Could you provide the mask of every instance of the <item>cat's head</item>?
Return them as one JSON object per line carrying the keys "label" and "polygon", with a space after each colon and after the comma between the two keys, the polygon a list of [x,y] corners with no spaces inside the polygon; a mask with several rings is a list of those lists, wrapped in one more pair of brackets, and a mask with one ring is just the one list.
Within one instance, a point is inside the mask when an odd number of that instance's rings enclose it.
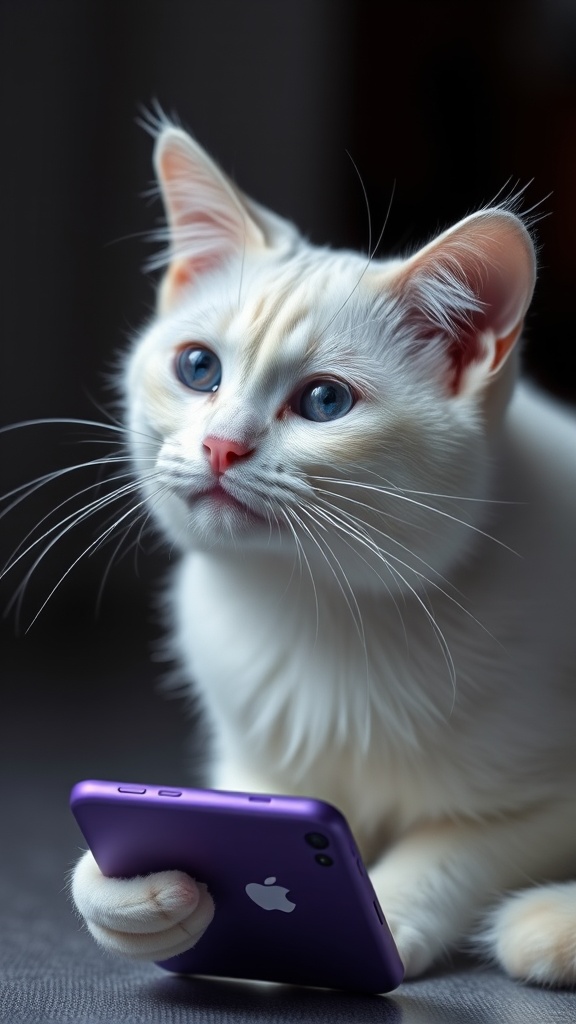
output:
{"label": "cat's head", "polygon": [[531,298],[536,271],[531,238],[520,220],[507,208],[488,208],[468,217],[408,258],[387,261],[311,246],[291,225],[243,196],[194,141],[178,128],[166,127],[157,139],[155,163],[168,217],[168,267],[159,290],[158,315],[137,341],[126,366],[125,385],[136,467],[151,509],[171,543],[188,548],[253,549],[307,559],[319,571],[387,586],[419,583],[419,574],[443,570],[474,538],[473,526],[485,505],[468,499],[486,498],[491,445],[513,373],[511,356]]}

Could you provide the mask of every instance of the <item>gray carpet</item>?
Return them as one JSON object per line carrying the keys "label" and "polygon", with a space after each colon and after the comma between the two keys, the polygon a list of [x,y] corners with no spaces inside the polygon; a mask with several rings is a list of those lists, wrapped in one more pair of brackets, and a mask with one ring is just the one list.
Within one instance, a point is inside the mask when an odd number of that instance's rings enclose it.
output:
{"label": "gray carpet", "polygon": [[76,858],[82,840],[67,807],[69,787],[81,777],[94,776],[181,784],[188,781],[186,726],[181,702],[166,700],[156,689],[148,658],[138,635],[115,631],[116,616],[82,636],[71,625],[68,644],[51,640],[49,624],[32,638],[15,644],[5,633],[2,730],[2,840],[0,852],[0,1020],[13,1023],[135,1024],[139,1022],[233,1024],[248,1022],[401,1022],[405,1024],[575,1024],[576,994],[521,987],[495,971],[462,959],[385,997],[356,996],[333,992],[169,976],[153,965],[125,963],[101,953],[73,915],[65,890],[65,875]]}

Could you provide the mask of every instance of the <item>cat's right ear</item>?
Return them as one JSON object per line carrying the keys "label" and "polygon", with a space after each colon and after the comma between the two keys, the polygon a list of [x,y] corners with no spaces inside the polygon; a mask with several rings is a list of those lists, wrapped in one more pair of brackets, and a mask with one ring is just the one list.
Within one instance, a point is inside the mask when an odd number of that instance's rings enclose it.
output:
{"label": "cat's right ear", "polygon": [[168,309],[180,299],[182,291],[203,273],[221,265],[233,255],[240,255],[254,249],[263,249],[267,243],[264,232],[250,212],[240,194],[199,145],[181,129],[168,126],[158,137],[154,153],[154,163],[168,219],[168,268],[159,292],[159,304],[162,311]]}

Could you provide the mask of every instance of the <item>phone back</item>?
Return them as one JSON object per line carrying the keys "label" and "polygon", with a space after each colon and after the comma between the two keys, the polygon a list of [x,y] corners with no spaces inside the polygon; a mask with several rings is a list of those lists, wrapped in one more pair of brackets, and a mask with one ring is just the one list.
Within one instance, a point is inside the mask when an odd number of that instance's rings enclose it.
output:
{"label": "phone back", "polygon": [[374,992],[388,992],[402,981],[403,967],[345,818],[331,804],[309,799],[90,781],[79,783],[72,791],[70,806],[102,872],[109,876],[127,877],[168,869],[181,869],[208,886],[216,907],[215,918],[194,949],[160,963],[166,969],[182,973],[255,979]]}

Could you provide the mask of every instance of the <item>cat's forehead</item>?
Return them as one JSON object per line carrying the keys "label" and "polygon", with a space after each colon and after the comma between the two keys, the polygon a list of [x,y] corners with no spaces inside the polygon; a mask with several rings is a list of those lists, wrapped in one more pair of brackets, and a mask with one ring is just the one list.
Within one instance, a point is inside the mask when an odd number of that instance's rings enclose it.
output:
{"label": "cat's forehead", "polygon": [[[322,252],[264,266],[247,267],[233,298],[222,281],[222,302],[219,309],[217,329],[222,344],[241,357],[242,361],[254,368],[272,363],[286,365],[330,361],[336,354],[340,357],[347,347],[357,350],[360,340],[359,324],[364,325],[382,304],[382,289],[375,286],[375,273],[367,264],[367,259],[357,254],[341,254]],[[212,302],[212,310],[219,307]]]}
{"label": "cat's forehead", "polygon": [[302,267],[279,267],[271,273],[257,273],[251,276],[237,305],[228,307],[223,313],[221,322],[223,334],[234,349],[243,352],[243,358],[253,365],[279,359],[283,361],[305,357],[318,342],[326,315],[327,302],[320,286],[320,273],[309,268],[306,276]]}

